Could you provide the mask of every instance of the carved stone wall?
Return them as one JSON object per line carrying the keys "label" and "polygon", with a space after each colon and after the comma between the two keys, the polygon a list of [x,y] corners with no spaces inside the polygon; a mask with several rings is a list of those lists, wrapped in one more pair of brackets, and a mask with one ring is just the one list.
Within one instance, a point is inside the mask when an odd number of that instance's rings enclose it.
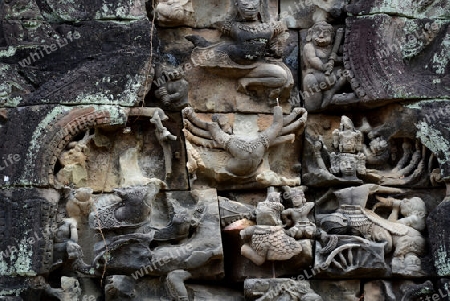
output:
{"label": "carved stone wall", "polygon": [[450,4],[443,0],[298,0],[201,0],[111,1],[4,0],[0,4],[0,300],[109,300],[196,300],[389,301],[450,300],[450,127]]}

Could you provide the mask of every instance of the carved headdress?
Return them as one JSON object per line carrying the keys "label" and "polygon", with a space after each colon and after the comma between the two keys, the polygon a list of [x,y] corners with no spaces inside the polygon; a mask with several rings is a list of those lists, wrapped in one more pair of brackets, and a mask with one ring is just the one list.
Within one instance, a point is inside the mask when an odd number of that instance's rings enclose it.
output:
{"label": "carved headdress", "polygon": [[[260,0],[260,4],[259,8],[258,19],[263,23],[269,23],[271,20],[271,18],[269,10],[269,0]],[[229,13],[229,20],[240,21],[244,21],[240,18],[237,6],[237,1],[241,1],[239,0],[230,0],[231,3]]]}

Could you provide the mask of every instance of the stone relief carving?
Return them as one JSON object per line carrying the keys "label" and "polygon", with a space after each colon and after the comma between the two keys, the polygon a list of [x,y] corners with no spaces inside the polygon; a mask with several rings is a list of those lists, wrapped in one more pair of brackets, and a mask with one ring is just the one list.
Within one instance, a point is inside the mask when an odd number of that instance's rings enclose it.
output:
{"label": "stone relief carving", "polygon": [[339,49],[344,37],[344,28],[339,28],[335,31],[333,27],[324,21],[319,21],[308,30],[306,38],[306,43],[303,48],[303,63],[305,69],[303,73],[303,89],[302,96],[304,97],[305,107],[308,111],[316,111],[327,108],[330,104],[350,104],[359,101],[354,93],[342,93],[343,88],[351,79],[350,73],[346,72],[342,65],[337,64],[343,60],[339,53]]}
{"label": "stone relief carving", "polygon": [[304,161],[303,184],[323,187],[330,184],[342,184],[352,185],[366,183],[373,183],[382,185],[407,187],[416,186],[430,187],[438,182],[434,181],[433,171],[438,166],[435,155],[424,146],[419,139],[412,137],[403,130],[387,130],[386,123],[379,126],[371,126],[365,117],[361,118],[360,127],[355,127],[353,121],[344,115],[341,119],[339,129],[332,130],[328,129],[324,130],[320,129],[315,121],[306,128],[306,144],[304,156],[313,157],[314,160]]}
{"label": "stone relief carving", "polygon": [[150,121],[151,123],[155,124],[155,134],[159,143],[163,149],[164,156],[165,168],[166,178],[172,176],[172,152],[170,143],[167,141],[171,140],[174,141],[178,138],[173,135],[168,131],[166,127],[163,127],[162,120],[169,118],[166,116],[160,116],[159,112],[156,112]]}
{"label": "stone relief carving", "polygon": [[[272,190],[274,189],[269,189],[266,201],[258,203],[256,210],[256,225],[247,227],[240,231],[241,238],[248,242],[241,247],[241,254],[251,260],[257,265],[261,265],[267,260],[287,260],[301,253],[305,247],[312,248],[310,244],[297,241],[303,238],[310,238],[315,230],[315,226],[309,220],[300,210],[310,210],[312,204],[304,205],[304,198],[298,188],[294,191],[290,191],[289,196],[292,200],[294,204],[293,208],[285,210],[281,202],[281,194]],[[282,217],[289,222],[287,231],[283,228]],[[301,203],[303,208],[299,209]]]}
{"label": "stone relief carving", "polygon": [[72,277],[61,276],[61,288],[52,288],[49,286],[47,286],[45,291],[47,295],[55,297],[61,301],[77,301],[81,299],[82,291],[80,285],[77,279]]}
{"label": "stone relief carving", "polygon": [[71,183],[79,187],[87,186],[88,176],[88,172],[86,168],[87,153],[87,145],[92,138],[88,130],[83,138],[83,139],[69,143],[66,148],[67,150],[62,153],[58,159],[62,167],[56,176],[57,180],[63,185],[67,185]]}
{"label": "stone relief carving", "polygon": [[[212,118],[212,122],[205,121],[198,117],[192,108],[187,108],[183,109],[184,124],[184,133],[186,138],[191,144],[195,146],[207,170],[212,170],[216,175],[215,177],[217,181],[239,178],[251,178],[256,176],[256,180],[263,182],[266,185],[276,185],[299,184],[299,181],[290,181],[287,179],[281,179],[272,174],[272,178],[263,174],[269,170],[267,167],[263,170],[261,164],[267,154],[267,150],[271,147],[295,140],[295,133],[301,132],[307,120],[307,113],[305,109],[301,108],[294,108],[291,114],[284,117],[280,106],[274,107],[273,124],[253,137],[238,136],[233,133],[233,129],[226,115],[215,114]],[[205,156],[207,149],[221,149],[225,151],[228,158],[221,158],[211,159]],[[276,183],[271,183],[273,178]],[[225,161],[223,164],[219,161]],[[213,152],[210,156],[214,156]],[[218,163],[222,165],[216,165]]]}
{"label": "stone relief carving", "polygon": [[[450,39],[446,1],[350,1],[334,0],[294,1],[248,0],[226,1],[174,0],[128,4],[121,0],[114,12],[86,13],[72,6],[70,13],[50,0],[44,5],[34,3],[21,10],[19,1],[4,1],[5,15],[0,25],[0,106],[0,177],[0,275],[0,300],[80,300],[95,298],[109,300],[301,300],[421,300],[449,290],[446,228],[450,190],[442,203],[444,183],[448,182],[448,128],[447,107]],[[49,32],[61,40],[75,34],[61,35],[75,26],[84,38],[65,49],[74,55],[60,64],[63,51],[48,53]],[[289,29],[272,14],[295,2],[298,16],[307,15],[310,20],[294,20]],[[78,49],[91,46],[84,33],[100,40],[87,64],[79,59]],[[288,101],[296,81],[301,79],[302,99]],[[126,41],[131,44],[105,56],[103,50]],[[196,68],[185,77],[189,57]],[[20,162],[12,162],[13,152],[20,152]],[[183,72],[165,66],[179,66],[184,62]],[[139,72],[116,72],[115,67]],[[91,29],[98,27],[107,28],[107,33]],[[157,87],[148,94],[151,81]],[[162,74],[153,82],[157,68]],[[312,281],[297,280],[304,275]],[[79,8],[88,9],[86,0]],[[215,90],[215,83],[226,82]],[[182,130],[186,141],[178,138]]]}
{"label": "stone relief carving", "polygon": [[[169,70],[164,69],[159,77],[154,82],[158,87],[155,93],[156,98],[160,99],[165,107],[171,109],[178,109],[183,108],[188,105],[188,92],[189,84],[184,77],[183,71],[176,69],[168,71]],[[163,81],[158,83],[158,80]]]}
{"label": "stone relief carving", "polygon": [[167,27],[172,27],[181,25],[185,25],[194,26],[195,22],[193,15],[194,10],[193,9],[191,0],[162,0],[158,2],[155,11],[156,17],[160,26]]}
{"label": "stone relief carving", "polygon": [[304,280],[296,280],[279,278],[281,279],[247,279],[244,283],[244,293],[247,300],[268,301],[273,300],[302,301],[324,301],[310,286],[309,282]]}
{"label": "stone relief carving", "polygon": [[[425,240],[421,232],[425,227],[426,210],[424,202],[419,197],[408,198],[401,200],[376,196],[379,202],[370,210],[366,208],[367,202],[370,195],[378,193],[403,193],[401,189],[385,187],[371,184],[367,184],[359,186],[345,188],[337,190],[333,193],[339,205],[338,209],[333,213],[317,216],[321,228],[329,234],[358,236],[375,243],[384,244],[384,253],[392,258],[391,267],[392,273],[401,275],[422,276],[421,261],[420,257],[425,251]],[[387,219],[381,217],[374,211],[380,207],[387,207],[392,208],[392,212]],[[403,217],[399,218],[400,213]]]}
{"label": "stone relief carving", "polygon": [[215,23],[225,41],[213,44],[198,36],[188,36],[187,38],[196,46],[192,53],[192,58],[201,57],[209,57],[209,60],[199,60],[201,66],[217,74],[239,79],[237,91],[248,94],[252,90],[263,88],[269,90],[268,97],[273,105],[278,97],[282,102],[290,98],[290,92],[293,86],[293,79],[292,74],[288,67],[280,60],[286,41],[289,35],[283,22],[271,20],[269,12],[269,1],[265,0],[236,0],[228,20]]}

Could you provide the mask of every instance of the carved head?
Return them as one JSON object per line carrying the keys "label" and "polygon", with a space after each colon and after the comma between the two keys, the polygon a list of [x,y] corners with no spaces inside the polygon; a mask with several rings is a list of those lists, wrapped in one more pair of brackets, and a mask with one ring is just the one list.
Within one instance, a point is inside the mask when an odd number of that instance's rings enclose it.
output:
{"label": "carved head", "polygon": [[420,217],[425,217],[426,211],[426,207],[424,201],[419,197],[413,197],[411,198],[402,200],[400,207],[400,211],[403,216],[407,217],[413,214],[417,214],[422,215],[424,215]]}
{"label": "carved head", "polygon": [[77,279],[73,277],[69,277],[63,276],[61,278],[61,289],[65,292],[71,291],[72,292],[80,292],[81,294],[81,290],[80,285]]}
{"label": "carved head", "polygon": [[86,202],[90,200],[93,192],[93,189],[88,187],[84,187],[75,190],[74,196],[78,201],[82,202]]}
{"label": "carved head", "polygon": [[299,207],[303,206],[306,202],[306,198],[303,189],[300,187],[296,187],[298,188],[291,189],[291,199],[294,207]]}
{"label": "carved head", "polygon": [[356,169],[357,169],[355,156],[349,155],[340,155],[339,162],[339,169],[343,177],[352,178],[356,177]]}
{"label": "carved head", "polygon": [[241,18],[246,21],[251,21],[258,20],[258,16],[260,12],[261,8],[261,0],[237,0],[235,4],[238,12]]}
{"label": "carved head", "polygon": [[333,27],[329,24],[324,21],[321,21],[316,23],[308,30],[308,33],[306,39],[307,42],[313,42],[315,46],[316,45],[322,47],[324,47],[332,44],[334,33]]}
{"label": "carved head", "polygon": [[388,147],[388,144],[386,140],[385,140],[381,137],[377,137],[370,142],[369,146],[371,151],[376,155],[380,155],[385,152],[385,151]]}

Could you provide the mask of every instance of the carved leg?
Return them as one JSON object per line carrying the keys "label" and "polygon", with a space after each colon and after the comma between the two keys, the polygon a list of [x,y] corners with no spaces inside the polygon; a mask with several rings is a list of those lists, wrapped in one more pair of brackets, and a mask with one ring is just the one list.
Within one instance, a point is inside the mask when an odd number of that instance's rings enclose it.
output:
{"label": "carved leg", "polygon": [[317,87],[319,83],[314,74],[307,74],[304,79],[303,82],[303,91],[301,95],[303,96],[305,102],[305,106],[306,110],[311,111],[317,110],[321,108],[322,104],[323,94],[321,90]]}
{"label": "carved leg", "polygon": [[283,87],[287,83],[288,79],[288,75],[286,71],[280,66],[272,64],[261,64],[251,71],[244,77],[238,80],[239,84],[238,91],[246,93],[247,88],[262,86],[264,87],[277,88]]}
{"label": "carved leg", "polygon": [[189,300],[187,290],[183,282],[193,276],[189,272],[182,270],[176,270],[167,274],[166,281],[166,285],[169,295],[173,298],[172,300],[180,301],[183,300]]}
{"label": "carved leg", "polygon": [[265,262],[265,258],[257,254],[248,244],[244,244],[241,248],[241,255],[242,255],[249,259],[257,265],[260,265],[264,263]]}

